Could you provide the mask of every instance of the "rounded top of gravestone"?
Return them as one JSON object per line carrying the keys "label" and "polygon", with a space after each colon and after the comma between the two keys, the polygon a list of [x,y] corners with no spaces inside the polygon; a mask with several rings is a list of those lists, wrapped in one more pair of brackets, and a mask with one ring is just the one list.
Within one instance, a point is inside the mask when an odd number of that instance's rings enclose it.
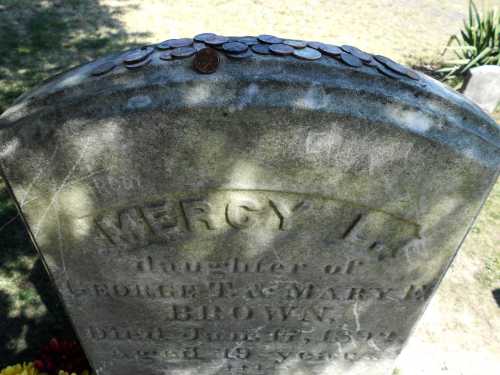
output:
{"label": "rounded top of gravestone", "polygon": [[[426,110],[437,114],[444,108],[453,108],[463,131],[474,134],[483,140],[500,148],[500,131],[495,122],[474,103],[441,83],[422,73],[400,64],[387,57],[369,53],[353,46],[284,38],[266,34],[255,36],[228,37],[211,33],[203,33],[190,38],[168,39],[157,44],[145,46],[121,53],[115,53],[75,68],[44,83],[38,88],[20,97],[12,108],[6,111],[0,118],[0,125],[14,121],[37,108],[55,104],[49,100],[55,96],[64,100],[77,100],[76,97],[102,95],[103,90],[128,90],[131,86],[125,80],[132,80],[140,86],[171,84],[177,82],[198,79],[260,80],[264,79],[283,80],[292,85],[319,85],[328,81],[339,89],[348,88],[355,91],[360,95],[369,95],[372,89],[388,98],[396,97],[409,105],[426,100]],[[444,126],[439,131],[446,131]]]}

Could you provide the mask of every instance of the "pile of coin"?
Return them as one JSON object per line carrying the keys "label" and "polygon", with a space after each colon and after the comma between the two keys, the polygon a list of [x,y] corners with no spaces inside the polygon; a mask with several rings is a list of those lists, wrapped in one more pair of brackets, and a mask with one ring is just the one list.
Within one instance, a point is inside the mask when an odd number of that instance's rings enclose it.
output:
{"label": "pile of coin", "polygon": [[[152,46],[146,46],[127,53],[122,57],[121,62],[128,69],[133,70],[145,66],[150,63],[154,52],[158,52],[158,58],[163,61],[188,58],[194,56],[193,66],[198,72],[208,74],[216,71],[220,61],[219,52],[229,58],[238,60],[250,58],[259,55],[288,56],[303,60],[318,60],[324,57],[333,59],[346,66],[353,68],[367,67],[373,69],[387,77],[394,79],[403,79],[420,80],[418,73],[393,61],[386,57],[378,55],[372,55],[352,46],[346,45],[338,46],[325,43],[286,39],[271,35],[263,34],[258,36],[228,37],[210,33],[197,34],[194,38],[169,39]],[[103,75],[113,70],[118,64],[114,61],[108,61],[98,66],[92,71],[92,75],[97,76]]]}

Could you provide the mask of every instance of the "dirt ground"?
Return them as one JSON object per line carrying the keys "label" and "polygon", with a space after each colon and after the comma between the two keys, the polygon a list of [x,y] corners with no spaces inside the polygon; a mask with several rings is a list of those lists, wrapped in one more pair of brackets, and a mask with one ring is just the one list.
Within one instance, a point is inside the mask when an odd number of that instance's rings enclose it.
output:
{"label": "dirt ground", "polygon": [[500,182],[497,183],[470,233],[419,323],[407,346],[399,359],[400,375],[477,375],[496,374],[500,368],[500,306],[493,296],[493,290],[500,288]]}
{"label": "dirt ground", "polygon": [[[294,38],[352,44],[371,52],[381,53],[408,64],[426,65],[440,60],[442,51],[449,37],[458,30],[467,12],[467,0],[380,0],[280,1],[250,0],[176,1],[154,0],[0,0],[0,112],[18,95],[46,77],[107,52],[179,36],[191,36],[204,30],[229,35],[250,35],[267,33]],[[459,254],[415,331],[398,364],[397,375],[488,375],[497,373],[500,366],[500,296],[495,300],[493,292],[500,289],[500,182],[498,182]],[[18,220],[14,220],[15,211],[6,197],[0,180],[0,366],[23,359],[28,360],[34,347],[53,334],[69,332],[67,322],[54,295],[47,292],[48,282]],[[478,6],[483,9],[500,5],[500,0],[477,0]]]}

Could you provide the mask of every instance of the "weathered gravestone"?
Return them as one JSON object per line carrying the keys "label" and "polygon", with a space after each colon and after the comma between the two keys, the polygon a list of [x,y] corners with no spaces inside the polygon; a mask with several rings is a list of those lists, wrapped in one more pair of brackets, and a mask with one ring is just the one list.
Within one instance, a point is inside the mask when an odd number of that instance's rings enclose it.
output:
{"label": "weathered gravestone", "polygon": [[1,118],[1,165],[34,241],[63,300],[95,372],[105,375],[150,374],[196,375],[235,374],[390,374],[395,359],[445,272],[499,172],[500,133],[496,123],[465,98],[428,77],[401,66],[384,57],[370,55],[352,47],[286,40],[270,36],[232,38],[203,34],[192,39],[176,39],[122,54],[111,55],[71,70],[21,98]]}
{"label": "weathered gravestone", "polygon": [[486,111],[490,113],[494,112],[496,108],[500,103],[500,65],[487,65],[470,69],[464,84],[464,95],[473,101]]}

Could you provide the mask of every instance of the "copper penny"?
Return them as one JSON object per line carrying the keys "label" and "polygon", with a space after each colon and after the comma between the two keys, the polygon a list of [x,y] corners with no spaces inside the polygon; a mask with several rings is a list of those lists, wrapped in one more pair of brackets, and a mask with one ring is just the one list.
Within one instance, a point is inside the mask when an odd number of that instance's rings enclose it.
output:
{"label": "copper penny", "polygon": [[219,55],[217,51],[211,48],[204,48],[197,52],[193,60],[193,68],[200,73],[205,74],[209,74],[214,73],[217,69],[220,63],[220,59]]}

